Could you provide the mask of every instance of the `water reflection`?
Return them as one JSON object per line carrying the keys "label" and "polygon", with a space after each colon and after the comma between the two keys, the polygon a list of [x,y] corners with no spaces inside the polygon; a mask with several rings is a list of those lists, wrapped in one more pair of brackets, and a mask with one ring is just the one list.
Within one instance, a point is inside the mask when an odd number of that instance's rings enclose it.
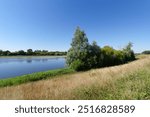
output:
{"label": "water reflection", "polygon": [[32,63],[32,61],[33,60],[29,59],[25,61],[28,63]]}
{"label": "water reflection", "polygon": [[[40,58],[42,59],[27,59],[23,61],[26,61],[27,63],[38,62],[48,62],[46,61],[51,60],[53,59],[49,59],[43,58],[45,59]],[[59,60],[57,58],[53,60]]]}
{"label": "water reflection", "polygon": [[29,73],[44,71],[52,69],[62,68],[66,67],[65,60],[65,58],[61,57],[52,57],[54,58],[48,57],[1,57],[0,60],[0,78],[4,78],[13,77],[26,74],[31,74]]}

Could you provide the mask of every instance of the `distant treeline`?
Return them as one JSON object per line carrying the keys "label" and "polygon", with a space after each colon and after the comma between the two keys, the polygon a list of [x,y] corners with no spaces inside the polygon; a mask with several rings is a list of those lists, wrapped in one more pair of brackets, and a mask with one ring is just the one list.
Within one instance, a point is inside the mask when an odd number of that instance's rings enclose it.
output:
{"label": "distant treeline", "polygon": [[145,50],[147,51],[143,51],[142,54],[150,54],[150,50]]}
{"label": "distant treeline", "polygon": [[63,56],[67,54],[67,52],[53,51],[41,50],[37,50],[33,51],[32,49],[28,49],[27,51],[21,50],[13,52],[12,52],[8,50],[6,51],[0,50],[0,56],[30,56],[34,55],[35,56],[47,56],[45,55],[54,56]]}
{"label": "distant treeline", "polygon": [[67,64],[72,68],[77,71],[88,70],[88,69],[104,67],[116,65],[122,64],[131,61],[135,60],[135,56],[134,51],[130,48],[132,48],[132,43],[128,43],[127,47],[126,45],[122,50],[116,50],[109,46],[106,46],[102,48],[99,46],[98,46],[96,42],[93,42],[91,45],[88,41],[88,39],[85,34],[83,30],[82,32],[79,27],[78,27],[74,35],[74,37],[72,40],[71,47],[68,52],[67,55]]}

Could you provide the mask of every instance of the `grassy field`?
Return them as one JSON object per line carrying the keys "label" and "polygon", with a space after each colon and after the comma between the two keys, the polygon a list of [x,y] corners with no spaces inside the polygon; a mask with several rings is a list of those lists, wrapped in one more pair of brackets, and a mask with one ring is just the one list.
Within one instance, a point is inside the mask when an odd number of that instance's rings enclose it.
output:
{"label": "grassy field", "polygon": [[89,100],[93,99],[104,100],[102,99],[109,100],[117,100],[121,99],[125,100],[138,99],[150,99],[150,67],[145,67],[147,68],[142,68],[142,69],[132,73],[124,75],[123,77],[118,77],[120,78],[111,77],[114,79],[110,79],[103,84],[99,83],[93,84],[90,86],[86,86],[82,88],[79,88],[76,93],[75,99],[84,99]]}
{"label": "grassy field", "polygon": [[127,64],[116,66],[90,70],[85,72],[80,72],[72,74],[67,74],[60,76],[55,76],[55,79],[49,79],[32,82],[27,83],[15,86],[6,87],[0,88],[0,99],[150,99],[150,56],[141,56],[143,57],[138,57],[139,59],[133,62],[131,62]]}

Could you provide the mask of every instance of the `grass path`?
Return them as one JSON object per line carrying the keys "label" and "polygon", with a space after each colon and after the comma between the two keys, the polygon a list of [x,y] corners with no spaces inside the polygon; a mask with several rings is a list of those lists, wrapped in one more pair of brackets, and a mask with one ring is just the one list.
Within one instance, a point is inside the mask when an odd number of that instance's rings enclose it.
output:
{"label": "grass path", "polygon": [[54,79],[43,80],[24,84],[21,85],[8,87],[0,88],[0,99],[150,99],[150,56],[146,57],[127,64],[111,67],[98,69],[90,70],[90,71],[71,74],[60,76]]}

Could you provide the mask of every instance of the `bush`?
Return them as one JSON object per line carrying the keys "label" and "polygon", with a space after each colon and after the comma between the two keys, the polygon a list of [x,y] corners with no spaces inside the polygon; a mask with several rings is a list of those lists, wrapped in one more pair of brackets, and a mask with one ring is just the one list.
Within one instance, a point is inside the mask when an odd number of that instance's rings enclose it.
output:
{"label": "bush", "polygon": [[114,50],[114,64],[117,65],[125,63],[124,58],[123,52],[119,50]]}
{"label": "bush", "polygon": [[70,67],[76,71],[82,71],[86,69],[84,63],[83,62],[79,60],[76,60],[72,62],[70,66]]}
{"label": "bush", "polygon": [[112,47],[106,46],[103,48],[102,47],[102,51],[103,61],[102,59],[103,63],[102,61],[103,65],[104,66],[109,66],[114,65],[114,49]]}

